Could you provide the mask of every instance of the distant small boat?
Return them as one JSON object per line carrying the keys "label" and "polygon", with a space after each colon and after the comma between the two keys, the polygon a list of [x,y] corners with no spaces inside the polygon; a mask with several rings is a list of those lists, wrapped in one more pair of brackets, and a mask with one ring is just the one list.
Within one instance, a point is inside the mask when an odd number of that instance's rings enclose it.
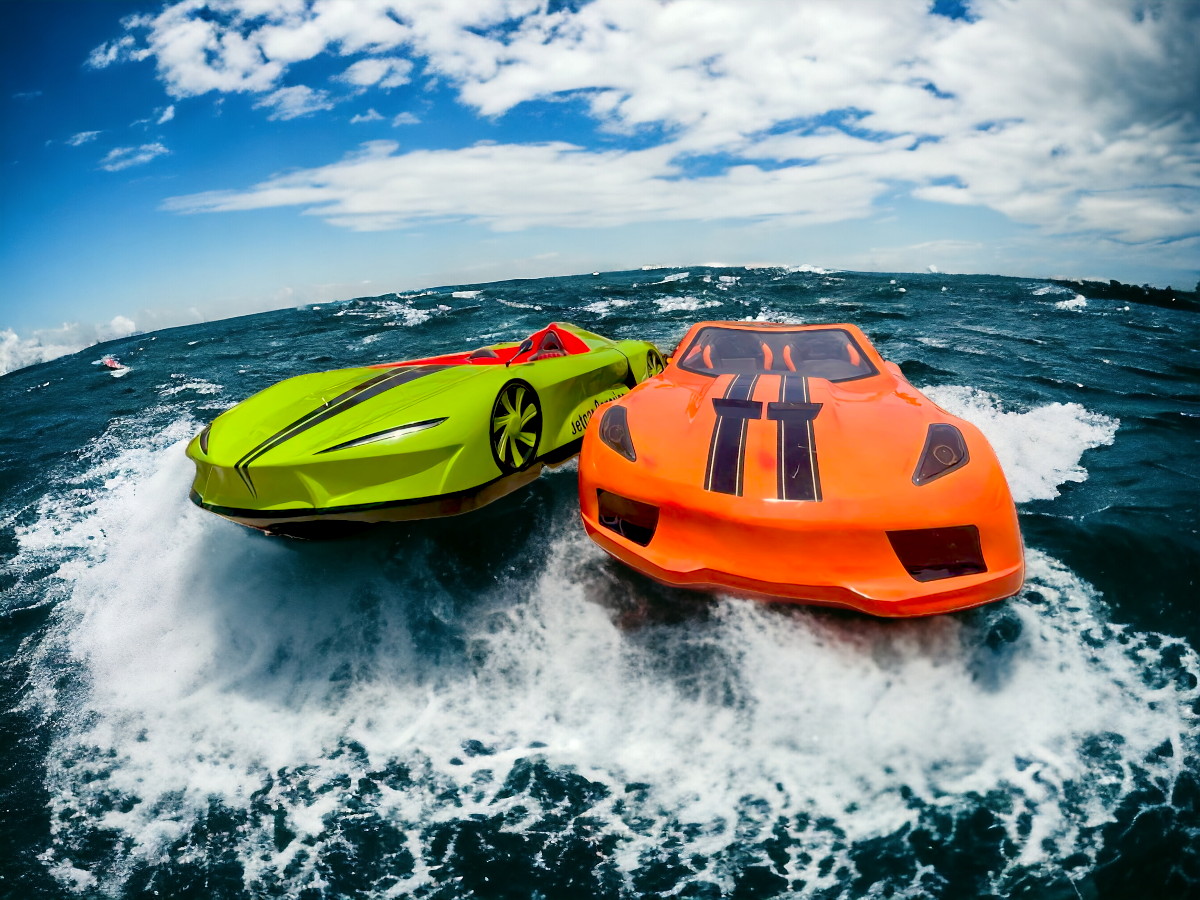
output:
{"label": "distant small boat", "polygon": [[117,370],[125,368],[116,357],[110,356],[106,356],[101,359],[101,364],[107,368]]}

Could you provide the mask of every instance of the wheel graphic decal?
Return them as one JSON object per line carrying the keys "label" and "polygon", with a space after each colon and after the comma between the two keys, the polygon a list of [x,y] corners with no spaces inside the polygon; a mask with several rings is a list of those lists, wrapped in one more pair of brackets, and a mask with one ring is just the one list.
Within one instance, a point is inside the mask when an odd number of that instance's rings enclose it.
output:
{"label": "wheel graphic decal", "polygon": [[665,362],[659,353],[656,350],[650,349],[647,354],[646,379],[651,378],[663,372],[665,368]]}
{"label": "wheel graphic decal", "polygon": [[542,430],[542,418],[539,400],[533,388],[523,381],[512,381],[505,385],[496,399],[491,416],[491,446],[494,459],[503,473],[508,474],[526,468],[536,457]]}

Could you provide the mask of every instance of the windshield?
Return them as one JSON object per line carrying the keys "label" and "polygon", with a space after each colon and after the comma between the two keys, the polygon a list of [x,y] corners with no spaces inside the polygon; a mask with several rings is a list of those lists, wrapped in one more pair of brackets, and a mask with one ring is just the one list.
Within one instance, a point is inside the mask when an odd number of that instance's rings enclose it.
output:
{"label": "windshield", "polygon": [[796,374],[836,381],[845,381],[877,374],[877,370],[847,331],[835,328],[798,331],[775,330],[763,331],[705,326],[682,355],[680,367],[703,374],[750,373]]}

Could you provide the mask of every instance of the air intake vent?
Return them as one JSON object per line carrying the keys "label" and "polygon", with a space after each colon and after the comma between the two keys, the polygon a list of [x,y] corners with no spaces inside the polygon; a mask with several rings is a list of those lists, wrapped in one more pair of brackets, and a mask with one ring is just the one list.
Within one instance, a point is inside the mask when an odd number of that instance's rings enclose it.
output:
{"label": "air intake vent", "polygon": [[929,529],[890,531],[886,535],[903,566],[916,581],[923,582],[985,572],[987,568],[981,550],[978,528],[972,525]]}
{"label": "air intake vent", "polygon": [[598,490],[599,514],[599,521],[602,526],[642,546],[648,545],[653,537],[658,523],[659,509],[654,506],[625,498],[609,492]]}

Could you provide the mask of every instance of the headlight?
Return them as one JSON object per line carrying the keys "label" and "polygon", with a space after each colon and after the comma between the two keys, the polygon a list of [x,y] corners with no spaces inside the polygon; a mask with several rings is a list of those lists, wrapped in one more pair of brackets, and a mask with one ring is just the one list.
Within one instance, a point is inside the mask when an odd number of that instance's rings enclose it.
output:
{"label": "headlight", "polygon": [[636,452],[628,428],[626,408],[614,405],[607,408],[604,413],[600,425],[600,439],[608,446],[631,462],[636,462]]}
{"label": "headlight", "polygon": [[912,480],[915,485],[923,485],[963,466],[970,460],[965,442],[960,432],[955,426],[947,424],[932,424],[928,429],[926,442]]}
{"label": "headlight", "polygon": [[202,430],[199,436],[199,445],[203,454],[207,455],[208,451],[209,439],[211,431],[211,423]]}

